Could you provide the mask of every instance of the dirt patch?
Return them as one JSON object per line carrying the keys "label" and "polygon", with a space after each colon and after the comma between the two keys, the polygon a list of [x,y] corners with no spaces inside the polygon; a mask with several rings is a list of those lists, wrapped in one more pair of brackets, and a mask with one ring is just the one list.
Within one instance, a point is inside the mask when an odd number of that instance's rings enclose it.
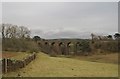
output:
{"label": "dirt patch", "polygon": [[[2,58],[9,58],[19,55],[17,53],[5,52],[3,53],[2,54]],[[1,57],[1,56],[0,55],[0,57]]]}

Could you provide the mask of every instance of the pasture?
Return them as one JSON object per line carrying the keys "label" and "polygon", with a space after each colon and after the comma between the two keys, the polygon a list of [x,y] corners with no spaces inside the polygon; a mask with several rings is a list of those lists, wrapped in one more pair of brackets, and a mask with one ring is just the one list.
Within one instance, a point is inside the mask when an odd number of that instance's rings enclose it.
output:
{"label": "pasture", "polygon": [[57,57],[50,57],[49,55],[42,53],[38,53],[36,59],[34,60],[24,68],[17,70],[16,71],[7,73],[2,76],[5,77],[19,77],[17,76],[26,77],[117,77],[118,75],[118,66],[117,64],[109,63],[105,63],[93,62],[79,59],[73,58]]}
{"label": "pasture", "polygon": [[2,54],[2,58],[8,58],[17,60],[21,60],[29,55],[30,55],[30,53],[22,52],[5,52],[5,50]]}

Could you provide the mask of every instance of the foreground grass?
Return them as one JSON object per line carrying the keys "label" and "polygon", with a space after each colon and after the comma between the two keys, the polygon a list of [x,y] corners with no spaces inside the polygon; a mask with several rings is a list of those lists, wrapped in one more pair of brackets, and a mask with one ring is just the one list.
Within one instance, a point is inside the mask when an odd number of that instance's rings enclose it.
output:
{"label": "foreground grass", "polygon": [[38,53],[37,58],[24,68],[18,70],[14,72],[10,72],[6,74],[2,75],[5,77],[5,76],[12,77],[17,77],[19,75],[23,77],[117,77],[118,75],[118,68],[117,64],[101,63],[87,61],[77,60],[79,59],[65,58],[55,57],[51,57],[47,55],[42,53]]}

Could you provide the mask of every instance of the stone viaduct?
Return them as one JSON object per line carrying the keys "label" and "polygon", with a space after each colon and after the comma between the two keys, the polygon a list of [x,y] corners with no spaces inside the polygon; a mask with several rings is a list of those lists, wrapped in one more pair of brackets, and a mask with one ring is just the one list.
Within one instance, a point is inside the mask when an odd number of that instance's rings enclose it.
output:
{"label": "stone viaduct", "polygon": [[81,49],[81,41],[79,40],[73,40],[75,41],[71,40],[63,40],[57,39],[55,40],[42,40],[37,42],[42,51],[48,54],[55,53],[53,54],[67,55],[72,54],[76,54],[81,52],[80,47]]}

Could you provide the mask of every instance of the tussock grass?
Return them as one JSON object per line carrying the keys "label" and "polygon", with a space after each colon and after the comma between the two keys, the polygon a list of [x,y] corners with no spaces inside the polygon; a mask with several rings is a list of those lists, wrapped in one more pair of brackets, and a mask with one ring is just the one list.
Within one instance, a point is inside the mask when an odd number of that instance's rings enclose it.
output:
{"label": "tussock grass", "polygon": [[109,54],[97,54],[85,56],[84,55],[76,56],[62,56],[64,57],[77,59],[82,60],[94,62],[105,63],[118,64],[118,53],[111,53]]}

